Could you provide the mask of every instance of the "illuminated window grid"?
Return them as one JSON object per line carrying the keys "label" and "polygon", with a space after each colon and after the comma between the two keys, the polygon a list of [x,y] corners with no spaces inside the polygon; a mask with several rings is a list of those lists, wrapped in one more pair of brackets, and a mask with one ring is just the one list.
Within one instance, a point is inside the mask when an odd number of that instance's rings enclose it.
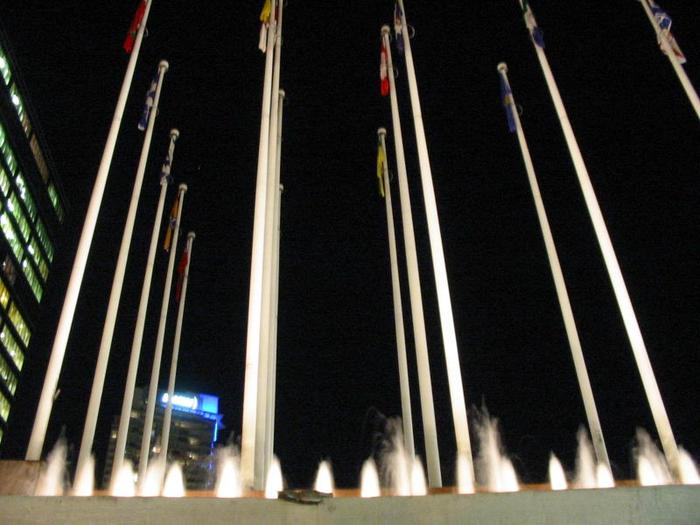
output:
{"label": "illuminated window grid", "polygon": [[25,356],[23,351],[13,335],[7,324],[5,324],[0,333],[0,341],[13,361],[18,370],[21,371],[23,366]]}
{"label": "illuminated window grid", "polygon": [[0,416],[6,423],[8,418],[10,410],[10,402],[1,391],[0,393]]}
{"label": "illuminated window grid", "polygon": [[31,332],[18,308],[16,306],[14,302],[12,302],[8,311],[8,316],[25,347],[28,347],[31,336]]}
{"label": "illuminated window grid", "polygon": [[10,365],[0,353],[0,376],[3,380],[5,385],[10,393],[14,396],[18,382],[18,380]]}

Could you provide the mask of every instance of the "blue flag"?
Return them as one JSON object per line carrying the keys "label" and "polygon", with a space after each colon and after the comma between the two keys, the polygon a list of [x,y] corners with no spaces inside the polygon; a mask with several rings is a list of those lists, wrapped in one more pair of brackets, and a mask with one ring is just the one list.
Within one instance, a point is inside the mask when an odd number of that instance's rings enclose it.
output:
{"label": "blue flag", "polygon": [[663,52],[664,48],[661,44],[661,39],[665,37],[673,53],[680,64],[685,64],[687,60],[670,30],[671,29],[672,21],[671,17],[659,6],[652,0],[649,0],[649,5],[660,31],[659,38],[659,44]]}
{"label": "blue flag", "polygon": [[661,30],[670,30],[672,22],[672,20],[668,14],[659,6],[652,0],[650,2],[651,10]]}
{"label": "blue flag", "polygon": [[394,29],[396,42],[396,46],[399,54],[403,54],[404,50],[403,33],[403,26],[402,21],[403,13],[400,5],[398,1],[395,2],[394,19]]}
{"label": "blue flag", "polygon": [[171,170],[171,166],[173,157],[174,149],[174,141],[171,140],[167,156],[162,166],[161,171],[160,177],[161,183],[171,183],[172,181]]}
{"label": "blue flag", "polygon": [[529,5],[528,0],[522,0],[522,10],[526,25],[531,34],[533,40],[537,46],[544,49],[545,45],[544,42],[543,31],[539,28],[537,24],[533,13]]}
{"label": "blue flag", "polygon": [[511,89],[504,75],[499,73],[500,85],[501,99],[506,116],[509,131],[513,134],[516,130],[516,123],[514,113],[514,101]]}
{"label": "blue flag", "polygon": [[143,110],[141,118],[138,124],[138,129],[142,131],[146,129],[151,111],[153,107],[156,93],[157,86],[159,78],[159,69],[158,69],[152,80],[147,92]]}

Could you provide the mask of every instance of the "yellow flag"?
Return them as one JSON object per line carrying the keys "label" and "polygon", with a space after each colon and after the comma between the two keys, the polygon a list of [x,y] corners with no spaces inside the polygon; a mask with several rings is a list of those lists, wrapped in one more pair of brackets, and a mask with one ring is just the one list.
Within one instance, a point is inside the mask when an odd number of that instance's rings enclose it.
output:
{"label": "yellow flag", "polygon": [[377,164],[377,175],[380,195],[384,198],[385,196],[383,174],[384,176],[384,165],[386,161],[384,150],[382,147],[381,143],[378,143]]}
{"label": "yellow flag", "polygon": [[179,204],[179,194],[174,202],[170,212],[169,221],[166,229],[163,247],[165,251],[169,251],[171,245],[172,237],[173,232],[176,227],[177,223],[177,219]]}
{"label": "yellow flag", "polygon": [[268,22],[270,16],[271,10],[271,1],[269,0],[265,0],[260,16],[260,21],[265,23]]}

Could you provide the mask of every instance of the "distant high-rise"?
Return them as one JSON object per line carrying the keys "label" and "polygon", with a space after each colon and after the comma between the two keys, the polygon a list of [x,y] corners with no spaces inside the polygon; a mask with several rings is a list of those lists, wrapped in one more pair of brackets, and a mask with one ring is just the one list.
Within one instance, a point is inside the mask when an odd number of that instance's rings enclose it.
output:
{"label": "distant high-rise", "polygon": [[18,69],[11,56],[9,43],[4,33],[0,32],[0,448],[14,401],[14,397],[25,361],[31,354],[31,338],[39,319],[41,304],[54,259],[55,241],[65,219],[66,201],[46,144],[38,127],[37,117],[30,107],[26,88],[18,74]]}

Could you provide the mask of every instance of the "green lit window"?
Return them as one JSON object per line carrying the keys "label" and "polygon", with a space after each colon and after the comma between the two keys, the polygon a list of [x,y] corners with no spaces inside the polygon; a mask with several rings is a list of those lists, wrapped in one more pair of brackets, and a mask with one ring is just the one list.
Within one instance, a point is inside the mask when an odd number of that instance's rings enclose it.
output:
{"label": "green lit window", "polygon": [[30,263],[28,258],[25,258],[22,262],[22,269],[33,292],[38,302],[42,302],[41,301],[43,294],[43,288],[40,281]]}
{"label": "green lit window", "polygon": [[5,84],[9,85],[11,77],[11,72],[8,61],[5,54],[4,50],[0,47],[0,74],[4,80]]}
{"label": "green lit window", "polygon": [[20,121],[27,137],[29,137],[31,130],[31,125],[27,114],[25,110],[23,101],[18,89],[16,83],[13,83],[10,89],[11,100]]}
{"label": "green lit window", "polygon": [[3,434],[3,432],[1,428],[0,429],[0,443],[2,442]]}
{"label": "green lit window", "polygon": [[20,231],[25,241],[29,241],[29,238],[31,229],[20,204],[20,203],[13,191],[8,199],[7,208],[14,218],[19,226]]}
{"label": "green lit window", "polygon": [[[0,150],[1,150],[11,174],[15,174],[17,171],[17,162],[15,158],[14,154],[7,140],[1,140]],[[1,139],[5,139],[4,135]]]}
{"label": "green lit window", "polygon": [[9,291],[6,287],[4,283],[4,281],[0,280],[0,303],[4,309],[5,308],[6,308],[9,301],[10,295]]}
{"label": "green lit window", "polygon": [[30,241],[27,247],[28,252],[31,254],[45,282],[48,277],[48,266],[41,252],[38,244],[36,240],[36,236],[33,236]]}
{"label": "green lit window", "polygon": [[0,333],[0,340],[15,364],[18,370],[22,370],[24,359],[24,353],[9,329],[7,325],[5,325]]}
{"label": "green lit window", "polygon": [[10,403],[8,399],[0,391],[0,416],[6,423],[8,418],[10,410]]}
{"label": "green lit window", "polygon": [[30,141],[30,148],[33,153],[37,166],[45,184],[49,182],[49,174],[45,159],[42,152],[40,147],[38,141],[36,134],[32,134]]}
{"label": "green lit window", "polygon": [[10,180],[2,166],[0,166],[0,188],[2,191],[3,195],[7,196],[10,186]]}
{"label": "green lit window", "polygon": [[12,395],[14,395],[16,390],[17,384],[17,378],[10,366],[0,353],[0,377],[4,380],[5,384]]}
{"label": "green lit window", "polygon": [[18,171],[16,174],[15,179],[16,184],[19,191],[20,197],[25,204],[30,217],[32,221],[35,221],[37,217],[37,211],[36,206],[27,185],[22,173]]}
{"label": "green lit window", "polygon": [[17,260],[21,261],[24,254],[24,248],[18,236],[7,215],[4,211],[0,216],[0,227],[5,236],[6,239],[17,259]]}
{"label": "green lit window", "polygon": [[49,238],[44,225],[40,218],[38,218],[35,224],[38,236],[41,243],[45,250],[47,255],[50,262],[53,262],[53,258],[54,254],[53,250],[53,246]]}
{"label": "green lit window", "polygon": [[64,218],[64,211],[59,198],[58,193],[53,182],[48,184],[48,191],[51,202],[58,217],[59,222],[63,222]]}
{"label": "green lit window", "polygon": [[20,337],[24,343],[25,346],[28,346],[31,336],[31,332],[25,322],[24,319],[14,303],[12,303],[8,311],[9,317],[17,332]]}
{"label": "green lit window", "polygon": [[48,266],[46,262],[42,256],[38,264],[40,273],[44,281],[46,282],[48,278],[49,272]]}

